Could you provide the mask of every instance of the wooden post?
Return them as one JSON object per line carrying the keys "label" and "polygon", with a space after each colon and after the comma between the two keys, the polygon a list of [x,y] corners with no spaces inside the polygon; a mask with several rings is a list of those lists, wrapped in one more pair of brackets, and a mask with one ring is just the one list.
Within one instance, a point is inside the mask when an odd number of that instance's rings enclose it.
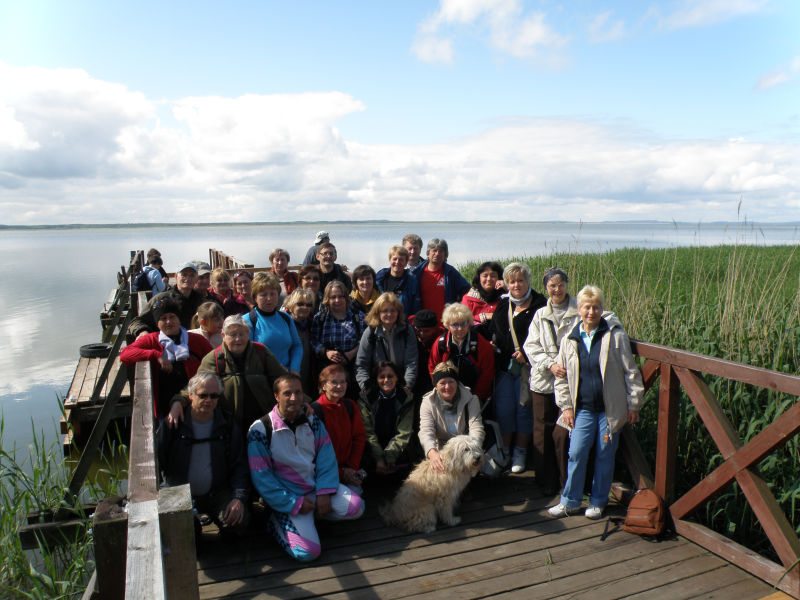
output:
{"label": "wooden post", "polygon": [[125,600],[158,600],[166,598],[164,574],[159,526],[158,503],[156,499],[139,502],[130,502],[129,507],[129,518],[128,523]]}
{"label": "wooden post", "polygon": [[158,500],[159,518],[166,584],[167,598],[197,600],[199,596],[194,529],[194,520],[190,490],[190,485],[185,485],[163,488],[159,491]]}
{"label": "wooden post", "polygon": [[122,509],[120,497],[102,499],[98,504],[93,520],[93,532],[97,578],[96,579],[97,589],[100,598],[113,600],[125,598],[125,582],[128,520],[126,512]]}
{"label": "wooden post", "polygon": [[680,390],[675,372],[671,365],[662,362],[660,378],[656,461],[654,491],[662,498],[669,503],[674,495],[675,470],[677,446],[677,438],[678,406]]}

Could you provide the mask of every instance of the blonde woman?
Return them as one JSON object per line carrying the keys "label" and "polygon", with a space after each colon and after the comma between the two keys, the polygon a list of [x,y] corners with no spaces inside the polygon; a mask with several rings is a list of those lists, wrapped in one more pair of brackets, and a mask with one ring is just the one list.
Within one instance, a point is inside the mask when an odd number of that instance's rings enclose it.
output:
{"label": "blonde woman", "polygon": [[560,503],[548,510],[551,516],[558,517],[574,514],[580,510],[590,449],[595,448],[594,473],[589,507],[584,511],[588,519],[601,519],[607,503],[613,475],[615,454],[623,426],[637,422],[644,389],[640,372],[631,352],[629,339],[614,313],[603,312],[604,301],[602,291],[594,286],[585,286],[577,295],[577,306],[581,320],[561,344],[557,362],[566,369],[566,378],[555,378],[556,401],[561,412],[559,419],[571,430],[567,481],[562,493]]}
{"label": "blonde woman", "polygon": [[361,338],[355,364],[356,368],[356,379],[361,390],[365,390],[370,379],[374,365],[381,361],[389,361],[397,365],[403,372],[404,386],[409,390],[416,384],[418,351],[415,332],[406,322],[402,304],[395,294],[387,292],[378,297],[366,318],[366,328]]}

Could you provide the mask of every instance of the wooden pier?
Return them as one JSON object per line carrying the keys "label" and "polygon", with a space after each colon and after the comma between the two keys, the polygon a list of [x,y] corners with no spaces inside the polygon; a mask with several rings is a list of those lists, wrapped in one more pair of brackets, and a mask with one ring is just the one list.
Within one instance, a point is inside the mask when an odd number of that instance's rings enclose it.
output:
{"label": "wooden pier", "polygon": [[[584,598],[595,600],[627,597],[668,599],[707,598],[742,600],[767,598],[776,592],[771,586],[702,548],[679,537],[653,542],[621,530],[624,507],[613,503],[602,520],[592,521],[581,515],[558,520],[547,516],[546,507],[557,502],[555,497],[543,497],[530,472],[490,480],[480,475],[470,484],[462,499],[460,526],[442,528],[429,535],[409,534],[384,526],[376,514],[380,495],[366,495],[367,511],[360,521],[319,524],[323,555],[313,563],[301,564],[288,557],[259,523],[245,540],[220,538],[213,525],[205,528],[197,565],[200,599],[230,598],[328,599],[456,598],[463,600],[482,598]],[[773,598],[790,598],[781,592]]]}
{"label": "wooden pier", "polygon": [[[621,530],[624,506],[612,503],[603,519],[594,522],[580,516],[554,520],[545,512],[558,498],[542,496],[530,472],[492,480],[476,477],[465,492],[459,512],[462,523],[427,535],[410,535],[384,525],[377,516],[377,507],[386,495],[367,488],[367,513],[357,521],[319,524],[323,553],[314,563],[301,564],[288,557],[265,530],[266,512],[257,510],[251,531],[244,539],[223,538],[210,525],[204,528],[196,556],[188,485],[159,491],[153,432],[150,363],[137,363],[132,398],[128,512],[110,510],[95,519],[95,543],[101,558],[84,597],[143,599],[180,598],[518,598],[598,599],[641,598],[800,599],[800,539],[757,468],[760,461],[800,432],[800,403],[796,402],[747,443],[741,440],[703,378],[704,374],[760,386],[786,395],[800,396],[799,377],[634,340],[631,348],[644,362],[642,369],[645,388],[658,387],[657,447],[654,465],[648,464],[630,427],[625,429],[618,459],[626,463],[634,488],[652,487],[665,500],[677,535],[654,542]],[[692,514],[734,481],[739,485],[772,546],[777,561],[758,554],[697,523]],[[682,495],[675,494],[678,405],[683,392],[692,404],[723,458],[714,470]],[[111,364],[86,362],[83,375],[72,382],[78,399],[93,386],[91,405],[102,393],[100,382],[113,381],[108,410],[100,411],[98,429],[104,430],[125,390],[125,378],[135,376]],[[83,480],[91,455],[83,454],[70,486],[73,496]],[[119,307],[108,326],[126,331],[130,316]],[[90,441],[97,445],[103,431],[93,431]]]}

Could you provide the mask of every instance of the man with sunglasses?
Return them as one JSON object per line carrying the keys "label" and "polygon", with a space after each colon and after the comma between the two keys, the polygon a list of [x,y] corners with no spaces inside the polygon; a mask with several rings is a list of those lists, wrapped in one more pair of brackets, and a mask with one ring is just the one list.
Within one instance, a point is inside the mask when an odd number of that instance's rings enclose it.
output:
{"label": "man with sunglasses", "polygon": [[[225,413],[217,406],[223,385],[216,373],[200,371],[189,382],[187,387],[190,402],[184,409],[183,419],[177,429],[169,427],[163,421],[157,433],[158,462],[166,487],[189,483],[194,506],[199,514],[205,514],[218,525],[221,531],[231,531],[241,535],[247,527],[250,517],[247,507],[251,489],[249,470],[243,437],[235,420]],[[196,534],[200,524],[196,521]]]}

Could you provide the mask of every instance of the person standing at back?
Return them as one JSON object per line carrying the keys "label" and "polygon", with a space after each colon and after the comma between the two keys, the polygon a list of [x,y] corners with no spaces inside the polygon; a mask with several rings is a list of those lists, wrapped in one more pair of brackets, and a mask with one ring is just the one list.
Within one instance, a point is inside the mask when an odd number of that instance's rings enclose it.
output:
{"label": "person standing at back", "polygon": [[470,285],[458,271],[446,262],[449,252],[446,240],[433,237],[429,242],[427,248],[427,260],[423,261],[419,276],[421,297],[421,308],[432,310],[440,321],[445,305],[460,301],[465,293],[469,291]]}
{"label": "person standing at back", "polygon": [[407,266],[413,274],[419,276],[419,271],[424,262],[421,257],[421,253],[423,242],[421,238],[416,234],[408,234],[402,238],[402,245],[408,252],[408,261]]}
{"label": "person standing at back", "polygon": [[318,265],[319,261],[317,255],[319,248],[322,244],[331,242],[327,231],[320,231],[316,233],[315,239],[315,243],[308,249],[301,266],[306,266],[310,264]]}
{"label": "person standing at back", "polygon": [[335,246],[329,243],[324,243],[319,246],[317,254],[317,258],[319,262],[320,274],[320,289],[324,290],[330,281],[337,280],[343,283],[346,288],[349,295],[353,288],[353,283],[351,278],[345,268],[335,262],[337,258],[337,252]]}

